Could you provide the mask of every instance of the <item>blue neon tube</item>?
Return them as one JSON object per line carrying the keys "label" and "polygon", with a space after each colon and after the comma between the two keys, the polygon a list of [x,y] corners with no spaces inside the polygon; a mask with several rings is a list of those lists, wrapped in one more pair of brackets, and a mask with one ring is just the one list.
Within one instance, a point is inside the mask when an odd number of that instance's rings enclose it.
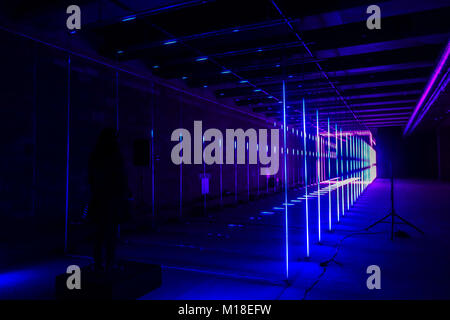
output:
{"label": "blue neon tube", "polygon": [[365,159],[365,141],[362,141],[362,158],[363,174],[362,172],[363,182],[362,186],[363,192],[365,189],[365,183],[366,179],[365,175],[366,169],[365,171],[366,166]]}
{"label": "blue neon tube", "polygon": [[71,99],[70,95],[71,91],[71,58],[72,57],[68,56],[67,73],[67,126],[66,149],[66,170],[65,201],[65,235],[64,252],[67,253],[68,249],[68,219],[69,191],[69,171],[70,149],[70,121]]}
{"label": "blue neon tube", "polygon": [[352,157],[352,168],[353,184],[352,203],[352,207],[355,202],[355,192],[356,188],[355,177],[356,177],[355,172],[356,167],[355,158],[355,137],[352,136],[352,141],[351,145],[352,149],[352,154],[351,159]]}
{"label": "blue neon tube", "polygon": [[354,138],[352,135],[350,138],[350,155],[351,163],[350,161],[351,169],[351,175],[353,180],[352,183],[351,187],[352,191],[351,196],[351,205],[353,206],[355,198],[355,181],[354,183],[355,172],[354,151]]}
{"label": "blue neon tube", "polygon": [[[182,171],[183,165],[183,161],[180,162],[179,175],[180,175],[179,178],[179,217],[182,217],[182,209],[183,211],[182,202],[183,197],[182,193],[183,189],[182,187],[183,183],[183,178],[182,180],[183,174],[183,169]],[[181,133],[180,132],[179,140],[182,145],[183,143],[183,137]],[[181,156],[183,156],[184,152],[184,148],[181,152]]]}
{"label": "blue neon tube", "polygon": [[303,98],[302,102],[303,108],[303,137],[304,159],[304,163],[305,185],[305,218],[306,228],[305,226],[306,232],[306,255],[308,258],[310,254],[309,249],[309,218],[308,205],[308,201],[307,170],[307,160],[306,156],[307,152],[306,143],[306,118],[305,105],[305,101]]}
{"label": "blue neon tube", "polygon": [[337,188],[336,198],[337,212],[337,220],[339,223],[340,219],[340,206],[339,199],[340,201],[339,189],[339,185],[340,181],[339,176],[339,165],[338,140],[338,133],[337,124],[335,124],[335,140],[336,148],[335,146],[336,154],[336,168]]}
{"label": "blue neon tube", "polygon": [[[340,156],[341,174],[341,179],[344,180],[344,176],[343,159],[343,148],[342,133],[342,129],[340,129],[340,152],[341,150]],[[341,202],[342,204],[342,213],[343,217],[345,215],[344,196],[344,186],[342,186],[341,194],[342,196]]]}
{"label": "blue neon tube", "polygon": [[317,213],[318,219],[318,240],[320,243],[321,239],[321,218],[320,197],[320,150],[320,146],[319,125],[319,113],[317,109],[316,111],[316,119],[317,123],[316,130],[316,140],[317,160],[317,183],[318,203],[317,201],[318,207]]}
{"label": "blue neon tube", "polygon": [[355,184],[355,202],[357,201],[359,194],[359,165],[358,142],[358,138],[359,137],[355,136],[354,148],[355,156],[355,175],[356,179]]}
{"label": "blue neon tube", "polygon": [[[352,168],[353,170],[352,155],[352,138],[353,137],[349,136],[349,142],[348,140],[349,146],[349,173],[350,179],[354,178],[353,177],[353,175]],[[353,204],[353,181],[351,180],[350,185],[350,206],[354,205]]]}
{"label": "blue neon tube", "polygon": [[359,182],[358,187],[359,185],[359,194],[357,195],[360,195],[362,190],[361,191],[362,182],[361,171],[362,167],[361,160],[361,140],[362,139],[358,138],[358,168]]}
{"label": "blue neon tube", "polygon": [[357,199],[359,198],[360,192],[360,164],[359,143],[359,138],[358,136],[356,140],[356,144],[357,162],[357,175],[358,179],[357,190]]}
{"label": "blue neon tube", "polygon": [[360,168],[359,167],[359,138],[357,137],[355,137],[355,146],[356,164],[356,175],[357,179],[356,190],[356,195],[355,202],[359,197],[360,192],[359,188],[360,184],[359,177]]}
{"label": "blue neon tube", "polygon": [[[349,178],[349,138],[347,132],[346,134],[346,179],[348,180]],[[349,193],[350,189],[349,184],[347,180],[346,186],[347,192],[346,191],[347,199],[347,209],[348,211],[350,206],[349,197]]]}
{"label": "blue neon tube", "polygon": [[363,171],[362,154],[362,141],[360,137],[359,142],[359,160],[360,182],[360,195],[361,195],[363,188],[362,190],[363,182],[363,177],[362,175]]}
{"label": "blue neon tube", "polygon": [[328,131],[328,189],[329,193],[328,191],[329,198],[328,196],[329,204],[328,206],[329,210],[329,230],[330,232],[332,228],[331,213],[331,181],[330,183],[331,175],[331,160],[330,133],[330,121],[328,117],[327,127]]}
{"label": "blue neon tube", "polygon": [[363,181],[362,172],[363,168],[362,159],[362,141],[363,140],[359,139],[359,164],[360,186],[359,184],[360,195],[362,192]]}
{"label": "blue neon tube", "polygon": [[[369,174],[368,176],[369,171],[368,166],[369,166],[368,157],[368,145],[365,141],[365,169],[366,167],[365,174],[365,181],[368,181],[369,179]],[[368,187],[367,186],[367,185],[365,182],[364,188]]]}
{"label": "blue neon tube", "polygon": [[[286,279],[290,278],[289,277],[289,254],[288,231],[288,212],[287,189],[287,163],[286,152],[284,152],[284,169],[285,187],[284,191],[285,205],[285,249]],[[285,105],[286,99],[286,93],[285,82],[284,79],[282,84],[283,94],[283,140],[284,150],[286,150],[286,103]]]}

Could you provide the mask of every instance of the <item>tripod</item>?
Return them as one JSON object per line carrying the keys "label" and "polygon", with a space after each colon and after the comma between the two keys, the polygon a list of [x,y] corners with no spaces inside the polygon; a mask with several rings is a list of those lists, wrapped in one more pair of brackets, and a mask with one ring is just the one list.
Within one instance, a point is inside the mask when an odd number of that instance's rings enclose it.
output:
{"label": "tripod", "polygon": [[392,162],[391,164],[391,179],[390,177],[391,185],[391,190],[390,194],[391,202],[391,208],[389,214],[388,214],[379,220],[375,222],[369,226],[365,229],[366,231],[370,229],[380,223],[388,223],[389,218],[391,219],[390,224],[391,222],[391,240],[394,240],[394,230],[395,218],[397,218],[401,221],[400,223],[406,224],[422,234],[424,234],[424,232],[419,228],[402,217],[395,212],[394,203],[394,179],[392,167]]}

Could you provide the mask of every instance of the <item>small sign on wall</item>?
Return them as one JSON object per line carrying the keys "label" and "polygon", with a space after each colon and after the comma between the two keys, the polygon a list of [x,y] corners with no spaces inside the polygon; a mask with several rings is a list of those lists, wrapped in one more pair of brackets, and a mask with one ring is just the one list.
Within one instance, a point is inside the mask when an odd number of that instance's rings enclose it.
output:
{"label": "small sign on wall", "polygon": [[208,194],[209,192],[209,186],[210,174],[200,174],[199,176],[201,180],[201,185],[202,195]]}

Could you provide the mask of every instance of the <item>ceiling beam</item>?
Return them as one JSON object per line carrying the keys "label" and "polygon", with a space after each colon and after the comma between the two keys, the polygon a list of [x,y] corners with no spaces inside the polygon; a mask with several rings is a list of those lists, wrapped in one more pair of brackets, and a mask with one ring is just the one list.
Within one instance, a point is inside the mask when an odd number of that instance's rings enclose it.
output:
{"label": "ceiling beam", "polygon": [[[305,31],[316,30],[365,21],[367,19],[366,12],[367,6],[359,6],[351,8],[323,13],[311,16],[301,17],[291,13],[293,17],[287,18],[289,22],[295,26],[296,30]],[[383,18],[391,17],[400,15],[411,14],[423,11],[436,9],[448,6],[448,2],[444,0],[436,1],[437,0],[426,1],[422,1],[418,3],[412,3],[406,0],[398,0],[394,1],[384,2],[380,5],[383,11]],[[257,30],[281,25],[285,23],[283,19],[272,19],[274,20],[264,21],[259,23],[230,27],[179,37],[176,39],[182,42],[221,36],[237,32]],[[139,50],[159,46],[173,39],[167,39],[163,41],[135,47],[130,47],[130,50]],[[143,11],[140,15],[151,15],[161,13],[163,8],[157,9]],[[188,1],[184,5],[198,5],[205,1]],[[170,6],[165,9],[178,9]]]}
{"label": "ceiling beam", "polygon": [[[328,71],[327,73],[330,78],[344,78],[348,79],[353,76],[359,76],[369,74],[398,71],[407,70],[426,68],[430,68],[433,67],[433,63],[428,61],[421,61],[417,62],[413,62],[396,64],[373,66],[333,71]],[[245,79],[257,86],[276,85],[280,85],[283,80],[284,80],[288,83],[303,81],[325,80],[320,72],[308,72],[310,73],[297,74],[293,74],[288,77],[282,76],[273,76],[269,78],[255,78],[249,77]],[[216,91],[231,88],[235,88],[238,83],[237,81],[230,81],[226,82],[224,77],[224,83],[209,85],[209,88],[216,90]],[[213,77],[211,73],[210,75],[204,75],[207,77]],[[217,73],[213,76],[217,78]]]}

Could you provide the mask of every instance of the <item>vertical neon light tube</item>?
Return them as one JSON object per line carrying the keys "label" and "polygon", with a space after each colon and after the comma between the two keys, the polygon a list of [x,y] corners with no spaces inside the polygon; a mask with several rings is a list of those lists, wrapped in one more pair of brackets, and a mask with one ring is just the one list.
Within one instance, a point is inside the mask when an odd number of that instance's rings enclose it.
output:
{"label": "vertical neon light tube", "polygon": [[358,143],[358,138],[359,137],[355,136],[354,153],[355,151],[355,175],[356,179],[355,190],[355,202],[356,202],[359,196],[359,167]]}
{"label": "vertical neon light tube", "polygon": [[349,138],[349,150],[350,168],[350,176],[352,180],[350,187],[351,192],[350,193],[350,206],[354,205],[353,204],[354,187],[353,176],[353,138],[351,135]]}
{"label": "vertical neon light tube", "polygon": [[152,226],[154,223],[155,219],[155,168],[154,164],[155,160],[154,151],[154,126],[155,108],[154,89],[154,85],[152,81],[150,91],[152,95],[151,104],[151,127],[150,131],[151,145],[151,181],[152,189],[151,193],[152,203]]}
{"label": "vertical neon light tube", "polygon": [[[341,174],[342,181],[344,181],[344,176],[343,157],[343,148],[342,133],[342,129],[340,129],[340,152],[341,150],[340,156]],[[344,186],[342,186],[341,190],[342,200],[341,198],[342,208],[342,216],[346,215],[345,214],[345,202],[344,195],[345,191],[344,190]]]}
{"label": "vertical neon light tube", "polygon": [[362,180],[363,182],[362,175],[362,167],[363,169],[362,160],[362,141],[360,137],[359,142],[359,162],[360,180],[360,196],[362,192],[362,185],[363,187]]}
{"label": "vertical neon light tube", "polygon": [[[286,152],[284,152],[284,168],[285,188],[284,192],[285,216],[285,249],[286,279],[290,278],[289,277],[289,254],[288,231],[288,211],[287,188],[287,163]],[[282,84],[283,94],[283,140],[284,150],[286,150],[286,93],[285,83],[284,79]]]}
{"label": "vertical neon light tube", "polygon": [[319,114],[317,109],[316,111],[316,119],[317,123],[316,130],[316,141],[317,161],[317,183],[318,203],[317,201],[318,208],[317,212],[318,220],[318,240],[320,243],[321,239],[321,217],[320,196],[320,169],[320,146],[319,125]]}
{"label": "vertical neon light tube", "polygon": [[356,187],[355,182],[354,178],[355,180],[355,151],[354,147],[355,143],[355,140],[353,136],[351,136],[351,169],[353,181],[352,186],[352,196],[351,205],[353,206],[355,199],[355,189]]}
{"label": "vertical neon light tube", "polygon": [[[206,211],[207,201],[206,199],[207,195],[205,191],[203,199],[203,206],[205,215],[206,215]],[[203,177],[206,177],[206,164],[207,163],[203,162]],[[202,150],[204,150],[204,141],[205,143],[204,134],[202,137]]]}
{"label": "vertical neon light tube", "polygon": [[358,147],[359,151],[359,174],[360,178],[359,191],[360,191],[359,193],[361,196],[363,183],[362,170],[363,167],[362,162],[362,141],[363,140],[359,139]]}
{"label": "vertical neon light tube", "polygon": [[35,217],[37,206],[37,175],[38,157],[36,148],[37,144],[37,116],[38,118],[37,111],[37,62],[38,58],[36,52],[37,45],[34,43],[33,50],[33,56],[32,79],[32,88],[33,86],[32,95],[32,143],[34,147],[32,154],[32,177],[31,200],[31,216]]}
{"label": "vertical neon light tube", "polygon": [[371,181],[370,176],[371,165],[370,160],[370,148],[371,148],[369,144],[366,144],[366,156],[367,174],[367,186],[369,185]]}
{"label": "vertical neon light tube", "polygon": [[363,193],[366,188],[366,143],[363,139],[362,146],[362,158],[363,174]]}
{"label": "vertical neon light tube", "polygon": [[359,163],[359,193],[361,196],[362,188],[362,165],[361,158],[362,160],[361,143],[361,139],[358,139],[358,145]]}
{"label": "vertical neon light tube", "polygon": [[[222,172],[223,155],[222,152],[222,141],[223,140],[219,139],[219,149],[220,157],[221,161],[219,165],[219,170],[220,188],[220,205],[223,206],[223,189]],[[259,174],[259,171],[258,172]]]}
{"label": "vertical neon light tube", "polygon": [[362,189],[364,193],[365,187],[365,141],[362,141],[362,166],[363,168],[362,175],[363,180]]}
{"label": "vertical neon light tube", "polygon": [[356,201],[359,197],[360,193],[360,166],[359,155],[360,157],[359,150],[359,137],[356,137],[356,145],[355,143],[356,151],[356,156],[357,174],[356,174],[358,179],[357,182],[357,194]]}
{"label": "vertical neon light tube", "polygon": [[357,199],[357,147],[356,149],[357,139],[355,135],[353,138],[352,151],[353,149],[353,164],[354,186],[354,194],[353,203],[355,203]]}
{"label": "vertical neon light tube", "polygon": [[364,188],[368,187],[367,186],[368,176],[368,146],[366,142],[364,143],[365,161],[365,181]]}
{"label": "vertical neon light tube", "polygon": [[362,191],[362,177],[361,175],[362,171],[361,154],[361,140],[362,139],[358,138],[358,159],[359,183],[359,192],[358,196],[360,196]]}
{"label": "vertical neon light tube", "polygon": [[366,158],[366,143],[367,142],[363,141],[363,166],[364,170],[363,175],[364,180],[363,187],[363,191],[365,190],[366,186],[367,177],[366,174],[367,165]]}
{"label": "vertical neon light tube", "polygon": [[356,186],[355,203],[359,197],[359,149],[358,151],[359,139],[357,135],[355,138],[355,163],[356,171],[355,175],[357,179],[356,182]]}
{"label": "vertical neon light tube", "polygon": [[297,173],[298,171],[297,175],[298,179],[297,177],[297,184],[300,184],[301,182],[301,167],[300,150],[300,145],[299,148],[297,151],[297,162],[298,164]]}
{"label": "vertical neon light tube", "polygon": [[339,191],[340,193],[339,186],[340,181],[339,176],[339,159],[338,146],[339,148],[338,139],[338,133],[337,124],[335,124],[335,140],[336,148],[335,146],[336,162],[336,168],[337,188],[336,198],[337,214],[337,220],[339,223],[340,219],[340,205],[339,200],[340,202],[340,196]]}
{"label": "vertical neon light tube", "polygon": [[67,253],[68,249],[68,215],[69,193],[69,171],[70,149],[70,121],[71,99],[70,95],[71,91],[71,58],[69,55],[68,59],[67,72],[68,72],[67,79],[67,126],[66,149],[66,174],[65,197],[65,233],[64,252]]}
{"label": "vertical neon light tube", "polygon": [[329,220],[328,222],[329,230],[330,232],[332,228],[331,211],[331,181],[330,183],[331,175],[331,158],[330,139],[330,121],[328,117],[327,127],[328,133],[328,180],[328,197],[329,203],[328,207],[329,215]]}
{"label": "vertical neon light tube", "polygon": [[[260,174],[259,160],[257,163],[257,196],[259,199],[260,191],[260,176],[259,172]],[[259,158],[259,144],[257,144],[257,154]]]}
{"label": "vertical neon light tube", "polygon": [[[269,175],[266,175],[266,192],[268,195],[269,191]],[[268,145],[266,145],[266,154],[268,154],[269,148],[268,150]],[[275,175],[274,176],[275,178]]]}
{"label": "vertical neon light tube", "polygon": [[154,138],[153,119],[154,116],[152,112],[152,120],[151,139],[151,150],[152,156],[151,160],[152,166],[152,216],[154,219],[155,215],[155,175],[154,156]]}
{"label": "vertical neon light tube", "polygon": [[[179,182],[179,216],[181,219],[182,215],[182,183],[183,185],[182,177],[182,173],[183,161],[181,161],[180,164],[179,175],[180,173]],[[183,137],[181,132],[179,138],[181,145],[183,145]],[[184,149],[182,149],[181,153],[181,157],[183,157],[184,151]]]}
{"label": "vertical neon light tube", "polygon": [[116,95],[115,99],[116,109],[116,131],[120,130],[119,129],[119,74],[116,70],[116,77],[115,81],[116,87]]}
{"label": "vertical neon light tube", "polygon": [[308,200],[308,195],[307,174],[307,163],[306,154],[307,150],[306,145],[306,116],[305,105],[305,101],[304,98],[302,102],[303,106],[303,144],[305,157],[304,158],[304,163],[305,185],[305,207],[306,239],[306,255],[308,258],[310,254],[309,251],[309,221]]}
{"label": "vertical neon light tube", "polygon": [[[350,179],[349,178],[349,138],[347,132],[346,134],[346,180]],[[346,185],[347,193],[346,191],[347,201],[347,212],[350,208],[350,198],[349,200],[350,187],[348,181],[347,181]]]}
{"label": "vertical neon light tube", "polygon": [[371,148],[370,144],[367,143],[366,146],[366,162],[367,170],[366,174],[367,178],[367,187],[371,182],[371,168],[370,153]]}
{"label": "vertical neon light tube", "polygon": [[[116,123],[116,132],[119,132],[119,73],[120,72],[116,71],[115,84],[116,84],[115,101]],[[118,236],[120,239],[121,230],[121,226],[122,225],[118,224]]]}
{"label": "vertical neon light tube", "polygon": [[235,139],[234,144],[234,154],[235,164],[234,168],[235,174],[235,203],[239,202],[238,201],[237,180],[237,144]]}
{"label": "vertical neon light tube", "polygon": [[363,172],[363,191],[365,190],[366,172],[366,143],[367,142],[363,141]]}
{"label": "vertical neon light tube", "polygon": [[360,193],[360,179],[359,175],[360,173],[359,150],[359,137],[357,136],[355,140],[356,156],[356,163],[357,171],[356,175],[358,180],[357,181],[357,186],[356,201],[359,197]]}
{"label": "vertical neon light tube", "polygon": [[249,147],[249,142],[247,142],[246,145],[248,160],[247,165],[247,201],[250,201],[250,173],[249,166],[250,162]]}
{"label": "vertical neon light tube", "polygon": [[364,175],[364,179],[363,190],[366,190],[367,174],[367,144],[364,140],[363,143],[363,157]]}
{"label": "vertical neon light tube", "polygon": [[370,182],[370,163],[369,156],[370,148],[368,144],[366,143],[366,175],[366,179],[367,183],[366,188]]}
{"label": "vertical neon light tube", "polygon": [[352,195],[351,197],[352,191],[352,180],[351,182],[352,177],[351,168],[352,170],[351,161],[351,136],[349,135],[347,139],[348,151],[348,170],[349,184],[348,182],[349,190],[349,205],[347,206],[351,207]]}

